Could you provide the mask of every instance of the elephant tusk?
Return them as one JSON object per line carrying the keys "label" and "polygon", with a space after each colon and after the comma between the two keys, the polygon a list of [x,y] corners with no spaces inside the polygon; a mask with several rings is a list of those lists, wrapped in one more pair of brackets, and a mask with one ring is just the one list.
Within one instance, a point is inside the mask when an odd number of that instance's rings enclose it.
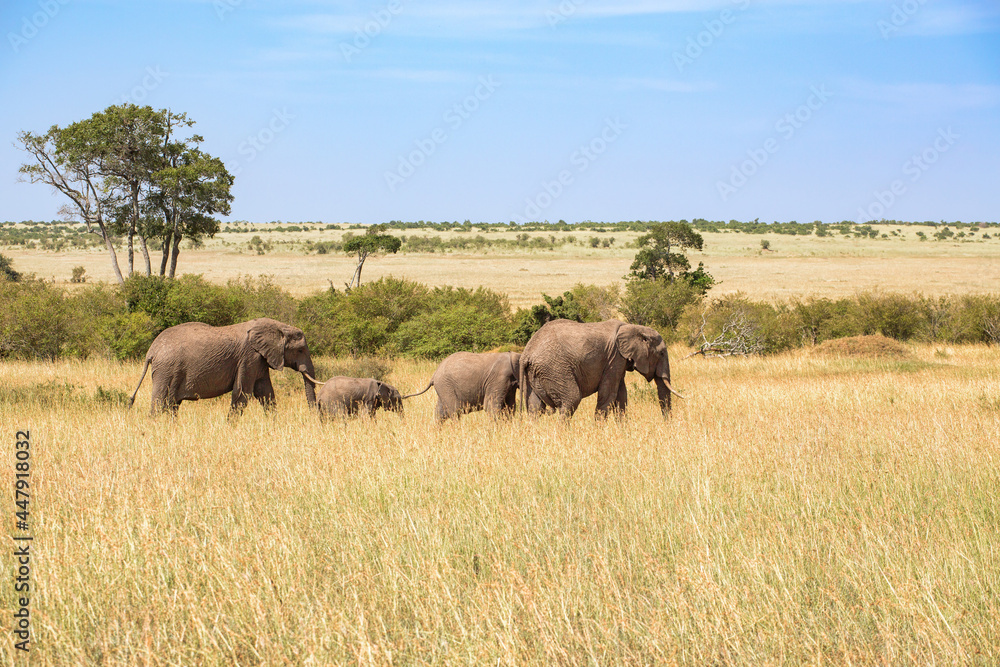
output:
{"label": "elephant tusk", "polygon": [[663,382],[670,392],[682,399],[686,398],[674,389],[668,381],[662,378],[660,378]]}
{"label": "elephant tusk", "polygon": [[317,380],[307,373],[303,371],[302,374],[315,385],[320,386],[322,386],[326,384],[325,382],[321,382]]}

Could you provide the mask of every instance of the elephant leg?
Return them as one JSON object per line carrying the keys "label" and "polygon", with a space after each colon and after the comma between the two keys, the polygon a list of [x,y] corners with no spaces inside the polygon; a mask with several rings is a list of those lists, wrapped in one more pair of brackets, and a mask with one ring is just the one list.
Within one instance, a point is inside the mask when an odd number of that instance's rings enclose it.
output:
{"label": "elephant leg", "polygon": [[598,388],[598,396],[595,416],[599,417],[603,417],[607,415],[609,411],[618,411],[619,406],[624,410],[624,405],[627,401],[627,393],[624,382],[624,372],[620,375],[608,372],[602,378]]}
{"label": "elephant leg", "polygon": [[617,416],[623,416],[625,412],[628,400],[627,395],[627,390],[625,382],[623,378],[619,385],[618,391],[615,400],[611,406],[611,412]]}
{"label": "elephant leg", "polygon": [[274,409],[276,403],[274,390],[269,375],[265,375],[257,380],[254,384],[253,393],[254,397],[260,402],[265,411],[270,411]]}
{"label": "elephant leg", "polygon": [[230,415],[236,415],[241,414],[249,401],[250,395],[242,391],[233,390],[232,397]]}
{"label": "elephant leg", "polygon": [[180,401],[177,398],[177,392],[165,383],[154,383],[151,404],[151,416],[155,416],[161,412],[168,412],[173,416],[177,416]]}
{"label": "elephant leg", "polygon": [[545,414],[546,410],[546,406],[538,395],[537,393],[529,391],[526,396],[525,399],[526,408],[529,415]]}
{"label": "elephant leg", "polygon": [[516,386],[511,386],[503,398],[500,407],[500,414],[507,417],[512,416],[516,410],[516,393],[517,389]]}
{"label": "elephant leg", "polygon": [[560,397],[559,405],[553,406],[564,418],[568,418],[572,417],[582,400],[582,394],[579,388],[574,381],[566,390],[564,395]]}
{"label": "elephant leg", "polygon": [[439,424],[453,417],[458,418],[458,411],[454,409],[449,409],[442,398],[440,396],[435,407],[434,413],[435,419]]}

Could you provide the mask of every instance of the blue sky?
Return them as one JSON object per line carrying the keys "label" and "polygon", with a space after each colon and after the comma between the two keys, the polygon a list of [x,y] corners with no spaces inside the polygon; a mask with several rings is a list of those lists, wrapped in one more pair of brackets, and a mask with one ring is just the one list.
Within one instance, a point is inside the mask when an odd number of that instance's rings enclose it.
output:
{"label": "blue sky", "polygon": [[444,221],[752,219],[808,222],[875,219],[1000,220],[1000,3],[990,0],[486,0],[474,1],[420,0],[256,2],[252,0],[37,0],[4,2],[0,11],[0,89],[4,102],[0,111],[0,219],[52,219],[63,202],[41,185],[18,183],[17,168],[27,157],[14,145],[17,132],[68,124],[123,100],[186,112],[206,140],[202,148],[224,160],[236,177],[232,219],[374,223],[395,219]]}

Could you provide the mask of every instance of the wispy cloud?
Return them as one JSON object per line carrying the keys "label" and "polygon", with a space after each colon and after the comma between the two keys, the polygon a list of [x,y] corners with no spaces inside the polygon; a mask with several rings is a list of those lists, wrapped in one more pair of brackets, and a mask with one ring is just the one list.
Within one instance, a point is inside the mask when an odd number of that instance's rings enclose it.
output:
{"label": "wispy cloud", "polygon": [[1000,105],[1000,86],[989,84],[970,84],[930,83],[926,82],[882,84],[870,81],[846,80],[842,86],[847,95],[864,101],[903,106],[912,110],[929,109],[937,110],[941,109],[988,108]]}
{"label": "wispy cloud", "polygon": [[617,88],[624,91],[639,90],[648,90],[669,93],[687,93],[704,92],[716,89],[716,84],[708,82],[692,82],[661,78],[645,78],[633,77],[618,79],[616,83]]}
{"label": "wispy cloud", "polygon": [[914,12],[911,20],[901,27],[900,34],[923,35],[951,35],[972,34],[995,31],[1000,23],[1000,6],[940,5],[927,3]]}

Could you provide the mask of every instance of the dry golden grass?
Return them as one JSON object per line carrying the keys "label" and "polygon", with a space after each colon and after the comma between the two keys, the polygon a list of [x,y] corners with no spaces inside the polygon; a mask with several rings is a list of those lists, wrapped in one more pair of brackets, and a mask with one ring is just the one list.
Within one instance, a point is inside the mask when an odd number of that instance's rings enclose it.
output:
{"label": "dry golden grass", "polygon": [[[431,419],[432,393],[408,401],[405,419],[392,415],[323,424],[307,410],[296,374],[276,373],[280,404],[270,416],[254,405],[236,422],[226,420],[227,398],[183,404],[178,419],[148,417],[148,379],[132,412],[93,400],[97,387],[132,392],[139,366],[100,361],[0,364],[0,418],[8,425],[11,462],[14,429],[31,428],[33,443],[33,665],[100,664],[874,664],[997,664],[1000,660],[1000,566],[996,545],[1000,481],[1000,351],[984,347],[915,347],[912,360],[815,357],[804,351],[768,358],[714,360],[694,358],[674,364],[675,385],[688,396],[664,423],[649,385],[631,383],[629,414],[623,421],[594,422],[592,397],[568,424],[555,417],[495,422],[481,413],[437,428]],[[422,388],[434,364],[399,361],[389,380],[405,392]],[[10,663],[11,585],[1,584],[0,662]],[[11,517],[12,494],[4,493],[0,511]],[[13,470],[6,464],[0,480],[10,490]]]}
{"label": "dry golden grass", "polygon": [[[701,261],[720,283],[713,291],[715,295],[741,291],[754,298],[783,300],[804,295],[839,297],[874,288],[910,293],[917,290],[929,295],[995,291],[1000,281],[1000,236],[973,242],[918,242],[916,231],[934,234],[934,227],[899,227],[904,237],[883,240],[767,234],[704,233],[706,252],[690,254],[695,263]],[[549,251],[477,254],[401,254],[373,259],[366,264],[363,277],[366,281],[389,275],[408,278],[431,285],[485,286],[508,294],[514,307],[541,303],[541,292],[557,296],[579,282],[603,285],[623,280],[637,250],[623,246],[639,234],[614,232],[572,232],[578,242]],[[271,274],[277,283],[299,297],[328,287],[331,283],[339,289],[352,277],[354,262],[342,254],[304,255],[279,242],[335,240],[342,234],[336,231],[284,233],[224,233],[206,241],[204,248],[182,251],[179,272],[200,274],[217,283],[245,274]],[[93,280],[114,281],[108,258],[103,250],[53,252],[12,247],[2,249],[18,270],[68,284],[73,266],[83,265]],[[252,254],[246,243],[255,234],[274,243],[274,250],[263,256]],[[616,238],[613,248],[592,249],[586,242],[589,237]],[[407,234],[467,238],[475,233],[415,231]],[[486,238],[514,238],[517,232],[487,233]],[[772,251],[761,253],[760,240],[769,239]],[[125,270],[125,254],[120,252],[121,267]],[[540,232],[530,236],[551,236]]]}

